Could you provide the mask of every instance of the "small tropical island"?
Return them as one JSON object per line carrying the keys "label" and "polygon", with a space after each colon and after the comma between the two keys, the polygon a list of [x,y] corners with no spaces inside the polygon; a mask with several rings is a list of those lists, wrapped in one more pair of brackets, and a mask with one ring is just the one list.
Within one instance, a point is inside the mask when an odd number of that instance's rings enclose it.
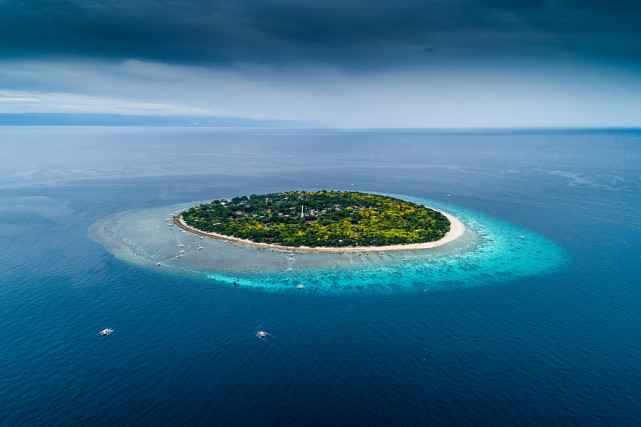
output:
{"label": "small tropical island", "polygon": [[463,226],[452,217],[422,205],[393,197],[357,192],[323,190],[315,192],[295,191],[237,197],[227,200],[217,200],[185,210],[174,218],[174,223],[194,233],[261,247],[309,248],[315,251],[332,250],[336,251],[407,246],[408,249],[437,246],[435,242],[442,242],[452,227],[454,221],[457,229],[455,238],[462,233]]}

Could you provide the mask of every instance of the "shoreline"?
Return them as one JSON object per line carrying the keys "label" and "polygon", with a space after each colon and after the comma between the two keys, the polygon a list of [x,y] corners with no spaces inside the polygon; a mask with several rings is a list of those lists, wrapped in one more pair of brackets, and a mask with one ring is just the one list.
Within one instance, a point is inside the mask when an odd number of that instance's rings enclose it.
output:
{"label": "shoreline", "polygon": [[226,241],[245,246],[263,249],[320,253],[348,253],[371,252],[399,251],[404,250],[420,250],[429,249],[441,246],[451,242],[462,236],[465,230],[464,224],[451,215],[441,211],[438,211],[447,217],[450,222],[450,229],[442,239],[431,242],[382,246],[344,247],[310,247],[302,246],[296,247],[265,243],[254,242],[250,240],[233,237],[210,232],[204,232],[196,229],[186,224],[182,218],[182,212],[172,217],[174,224],[184,230],[194,234],[219,240]]}

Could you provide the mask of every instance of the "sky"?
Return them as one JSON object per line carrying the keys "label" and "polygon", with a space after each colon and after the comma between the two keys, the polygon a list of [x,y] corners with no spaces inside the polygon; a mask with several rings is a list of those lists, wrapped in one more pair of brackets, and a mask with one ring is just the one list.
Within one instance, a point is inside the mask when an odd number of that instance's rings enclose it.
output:
{"label": "sky", "polygon": [[271,0],[0,0],[0,113],[90,113],[165,116],[208,116],[291,121],[309,126],[345,128],[605,127],[641,127],[641,3],[636,0]]}

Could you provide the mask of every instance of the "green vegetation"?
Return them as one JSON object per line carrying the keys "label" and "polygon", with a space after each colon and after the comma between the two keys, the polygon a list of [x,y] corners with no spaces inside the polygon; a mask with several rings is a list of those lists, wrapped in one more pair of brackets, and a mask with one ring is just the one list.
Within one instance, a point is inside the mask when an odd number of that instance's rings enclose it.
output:
{"label": "green vegetation", "polygon": [[441,239],[450,229],[450,221],[441,213],[414,203],[391,197],[355,192],[324,191],[314,192],[296,191],[237,197],[230,200],[218,200],[192,208],[181,214],[185,223],[199,230],[265,243],[275,243],[286,246],[333,247],[362,246],[378,246],[429,242]]}

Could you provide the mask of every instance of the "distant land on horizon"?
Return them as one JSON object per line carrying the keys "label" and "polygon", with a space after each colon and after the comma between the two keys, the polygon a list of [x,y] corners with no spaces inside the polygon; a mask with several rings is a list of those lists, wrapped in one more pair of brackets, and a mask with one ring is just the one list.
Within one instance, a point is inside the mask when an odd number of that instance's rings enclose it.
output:
{"label": "distant land on horizon", "polygon": [[[195,116],[173,115],[144,115],[88,113],[84,114],[72,113],[0,113],[0,127],[93,127],[189,127],[193,128],[202,127],[275,128],[328,129],[324,124],[304,121],[271,119],[256,119],[237,117]],[[425,130],[440,132],[514,131],[519,132],[542,131],[600,131],[633,132],[641,131],[641,127],[610,127],[604,126],[586,127],[578,126],[556,127],[552,126],[530,127],[445,127],[373,128],[340,128],[347,130],[408,131]]]}
{"label": "distant land on horizon", "polygon": [[261,119],[255,119],[232,117],[195,116],[182,116],[176,115],[162,116],[115,114],[85,114],[63,113],[0,113],[0,126],[156,126],[187,127],[310,127],[309,123],[289,120]]}

